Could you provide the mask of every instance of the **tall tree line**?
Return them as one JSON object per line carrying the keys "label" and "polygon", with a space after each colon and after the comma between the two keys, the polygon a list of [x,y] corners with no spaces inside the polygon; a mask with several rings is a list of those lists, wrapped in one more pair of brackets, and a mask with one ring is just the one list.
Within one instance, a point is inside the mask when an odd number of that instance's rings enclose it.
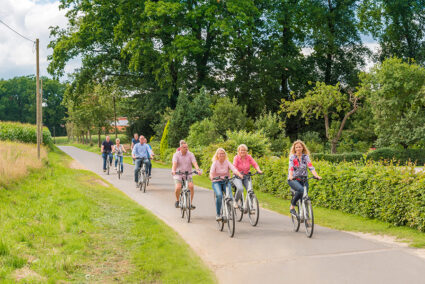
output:
{"label": "tall tree line", "polygon": [[[390,56],[397,56],[406,60],[413,59],[420,64],[425,64],[425,36],[423,30],[425,22],[425,0],[229,0],[211,1],[144,0],[138,1],[120,0],[61,0],[61,8],[67,9],[68,25],[64,30],[57,27],[51,29],[53,54],[50,58],[49,72],[59,77],[64,75],[64,69],[68,61],[77,57],[82,57],[82,67],[76,72],[70,97],[83,93],[87,85],[111,83],[121,90],[124,98],[123,108],[128,116],[146,132],[153,133],[153,126],[167,107],[174,109],[181,92],[197,93],[203,88],[214,97],[226,96],[237,99],[247,110],[249,116],[255,117],[264,112],[278,110],[282,99],[291,100],[304,97],[305,93],[313,88],[309,81],[318,81],[334,85],[339,83],[343,92],[353,91],[359,83],[358,74],[365,66],[367,58],[372,55],[361,40],[361,34],[370,34],[382,47],[373,57],[381,61]],[[287,125],[289,135],[301,127],[301,117],[294,116]]]}

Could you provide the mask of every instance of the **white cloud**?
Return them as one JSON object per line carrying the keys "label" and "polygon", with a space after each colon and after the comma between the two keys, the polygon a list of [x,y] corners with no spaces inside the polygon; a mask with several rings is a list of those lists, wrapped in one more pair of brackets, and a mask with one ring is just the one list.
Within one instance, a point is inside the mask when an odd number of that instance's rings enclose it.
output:
{"label": "white cloud", "polygon": [[[56,26],[65,27],[67,23],[64,10],[59,10],[59,1],[37,0],[0,0],[0,19],[13,28],[21,34],[33,40],[39,37],[40,43],[40,75],[48,76],[47,70],[48,62],[46,57],[52,53],[52,49],[48,49],[47,46],[50,41],[49,36],[50,33],[49,26]],[[36,56],[34,44],[22,38],[0,23],[0,78],[8,79],[17,76],[35,74],[35,68]],[[73,62],[72,67],[78,67],[80,62]],[[72,71],[72,69],[67,68],[68,73]]]}

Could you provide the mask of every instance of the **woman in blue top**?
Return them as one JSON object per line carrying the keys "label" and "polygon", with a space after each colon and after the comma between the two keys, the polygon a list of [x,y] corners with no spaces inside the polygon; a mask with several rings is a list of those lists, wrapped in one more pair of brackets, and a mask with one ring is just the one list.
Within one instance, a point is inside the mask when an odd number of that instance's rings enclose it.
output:
{"label": "woman in blue top", "polygon": [[[303,189],[304,184],[301,180],[302,177],[308,177],[307,167],[316,179],[322,179],[317,173],[314,168],[309,157],[310,153],[307,147],[301,140],[296,140],[293,144],[290,151],[289,160],[288,179],[288,183],[295,192],[296,192],[291,202],[290,213],[297,217],[297,214],[295,208],[297,201],[303,196],[304,188]],[[306,186],[308,191],[308,183],[309,182],[305,181]]]}

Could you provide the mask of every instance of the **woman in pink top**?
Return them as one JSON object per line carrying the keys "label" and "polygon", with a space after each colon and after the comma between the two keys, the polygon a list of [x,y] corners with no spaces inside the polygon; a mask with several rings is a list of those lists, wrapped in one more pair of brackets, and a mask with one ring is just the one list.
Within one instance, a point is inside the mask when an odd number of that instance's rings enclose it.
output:
{"label": "woman in pink top", "polygon": [[[228,160],[226,152],[223,148],[218,148],[213,158],[213,162],[210,171],[210,178],[212,182],[212,187],[216,195],[216,219],[217,221],[222,219],[221,213],[222,197],[222,193],[225,189],[232,200],[233,199],[231,187],[230,182],[223,181],[224,176],[230,177],[230,169],[233,173],[243,179],[243,175],[239,173],[239,172]],[[218,180],[214,180],[214,178],[219,178]]]}
{"label": "woman in pink top", "polygon": [[[256,169],[258,173],[262,173],[258,165],[252,157],[248,153],[248,147],[244,144],[240,144],[237,149],[238,155],[234,156],[233,164],[238,171],[243,174],[247,174],[250,170],[251,166],[252,166]],[[242,200],[243,192],[243,187],[246,187],[247,192],[252,191],[252,182],[250,176],[244,176],[243,179],[234,179],[233,183],[235,184],[236,190],[235,197],[236,201],[234,204],[236,209],[238,207],[238,200]],[[246,211],[246,208],[243,209]]]}

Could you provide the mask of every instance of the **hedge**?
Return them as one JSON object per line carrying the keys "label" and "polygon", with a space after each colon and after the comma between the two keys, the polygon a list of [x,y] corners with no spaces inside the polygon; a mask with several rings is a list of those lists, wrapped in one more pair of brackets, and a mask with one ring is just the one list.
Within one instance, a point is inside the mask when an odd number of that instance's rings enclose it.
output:
{"label": "hedge", "polygon": [[406,149],[402,150],[389,148],[381,148],[371,152],[367,155],[367,159],[378,161],[380,160],[384,160],[388,161],[395,160],[400,163],[405,164],[411,162],[421,166],[425,164],[425,149]]}
{"label": "hedge", "polygon": [[[415,174],[414,167],[398,167],[393,165],[385,166],[381,163],[372,161],[365,162],[342,162],[338,164],[322,161],[312,162],[323,179],[321,181],[311,180],[309,194],[313,201],[313,205],[337,210],[370,218],[378,219],[389,223],[395,226],[409,226],[425,233],[425,172]],[[256,176],[254,182],[254,189],[266,192],[285,199],[290,199],[289,185],[287,183],[288,158],[263,158],[258,160],[260,167],[264,170],[265,174],[261,176]]]}
{"label": "hedge", "polygon": [[359,152],[349,152],[351,153],[334,154],[318,153],[314,153],[312,154],[312,158],[316,160],[323,160],[331,162],[341,162],[346,161],[348,162],[360,160],[363,158],[363,154]]}
{"label": "hedge", "polygon": [[[37,129],[36,125],[19,123],[20,122],[8,122],[0,121],[0,140],[16,141],[26,143],[37,143]],[[43,127],[43,142],[45,145],[52,146],[52,139],[50,131],[45,127]]]}

